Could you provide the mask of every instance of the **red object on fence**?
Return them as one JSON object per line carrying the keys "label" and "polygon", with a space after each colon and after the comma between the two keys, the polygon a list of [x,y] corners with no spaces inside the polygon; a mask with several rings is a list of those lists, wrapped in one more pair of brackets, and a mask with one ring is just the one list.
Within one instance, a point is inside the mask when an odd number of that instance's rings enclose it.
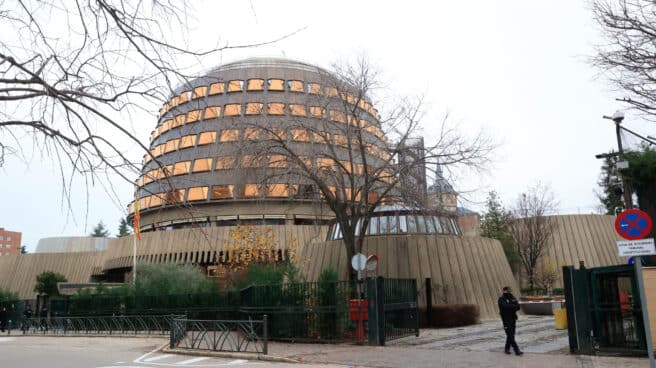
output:
{"label": "red object on fence", "polygon": [[356,323],[356,339],[360,340],[366,338],[365,324],[368,319],[368,307],[366,299],[349,299],[350,311],[350,319]]}

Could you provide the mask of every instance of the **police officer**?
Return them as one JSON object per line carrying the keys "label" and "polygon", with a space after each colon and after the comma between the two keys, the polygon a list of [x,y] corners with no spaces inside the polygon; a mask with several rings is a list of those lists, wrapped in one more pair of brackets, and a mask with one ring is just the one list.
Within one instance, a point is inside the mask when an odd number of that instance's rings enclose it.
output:
{"label": "police officer", "polygon": [[510,349],[511,345],[517,357],[523,355],[523,352],[519,348],[515,340],[515,335],[517,316],[516,312],[520,309],[518,301],[512,294],[510,288],[506,286],[503,289],[503,293],[498,300],[498,305],[506,336],[506,341],[504,350],[506,354],[511,354]]}

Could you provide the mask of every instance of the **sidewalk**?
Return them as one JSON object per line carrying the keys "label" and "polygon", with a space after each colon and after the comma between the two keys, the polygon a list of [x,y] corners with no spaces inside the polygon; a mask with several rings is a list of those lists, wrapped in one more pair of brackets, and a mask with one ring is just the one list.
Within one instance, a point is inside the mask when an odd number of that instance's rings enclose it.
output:
{"label": "sidewalk", "polygon": [[455,350],[434,350],[418,349],[412,346],[393,346],[379,347],[348,345],[306,344],[288,344],[272,342],[269,346],[269,354],[273,356],[290,359],[305,363],[340,364],[353,367],[386,368],[433,368],[498,367],[511,368],[515,367],[534,368],[548,367],[569,368],[609,368],[613,367],[634,368],[645,368],[649,366],[647,358],[628,358],[580,356],[568,354],[525,353],[522,357],[496,352],[469,351]]}

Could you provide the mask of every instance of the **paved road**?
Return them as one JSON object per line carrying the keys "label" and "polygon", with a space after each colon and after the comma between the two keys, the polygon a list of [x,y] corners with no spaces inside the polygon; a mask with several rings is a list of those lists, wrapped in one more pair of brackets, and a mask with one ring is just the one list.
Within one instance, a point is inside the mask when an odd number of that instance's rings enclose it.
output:
{"label": "paved road", "polygon": [[0,367],[5,368],[135,368],[182,368],[186,367],[201,368],[233,367],[240,368],[269,368],[296,367],[300,368],[321,367],[344,367],[340,365],[324,364],[292,364],[236,359],[226,359],[169,354],[154,351],[168,341],[161,338],[114,338],[92,337],[87,338],[65,337],[3,336],[0,340]]}

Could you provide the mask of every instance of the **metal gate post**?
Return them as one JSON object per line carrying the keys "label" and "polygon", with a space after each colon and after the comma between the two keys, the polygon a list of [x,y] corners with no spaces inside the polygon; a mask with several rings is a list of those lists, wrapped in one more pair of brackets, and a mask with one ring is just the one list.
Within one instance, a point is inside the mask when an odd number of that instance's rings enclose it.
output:
{"label": "metal gate post", "polygon": [[380,275],[376,280],[376,287],[377,301],[376,305],[377,311],[377,320],[376,320],[378,332],[379,341],[378,342],[381,347],[385,345],[385,332],[385,297],[384,278]]}
{"label": "metal gate post", "polygon": [[378,319],[377,300],[378,298],[375,278],[366,278],[366,287],[368,314],[369,318],[367,322],[368,328],[368,345],[378,345],[379,338],[378,323],[377,324]]}
{"label": "metal gate post", "polygon": [[568,326],[568,332],[570,352],[575,354],[579,350],[577,334],[577,327],[578,329],[576,311],[575,307],[577,302],[577,296],[574,286],[574,273],[575,271],[573,266],[563,266],[563,282],[565,298],[565,302]]}
{"label": "metal gate post", "polygon": [[425,281],[425,285],[426,307],[426,311],[425,309],[426,315],[426,327],[431,327],[432,325],[432,282],[431,278],[426,278]]}

